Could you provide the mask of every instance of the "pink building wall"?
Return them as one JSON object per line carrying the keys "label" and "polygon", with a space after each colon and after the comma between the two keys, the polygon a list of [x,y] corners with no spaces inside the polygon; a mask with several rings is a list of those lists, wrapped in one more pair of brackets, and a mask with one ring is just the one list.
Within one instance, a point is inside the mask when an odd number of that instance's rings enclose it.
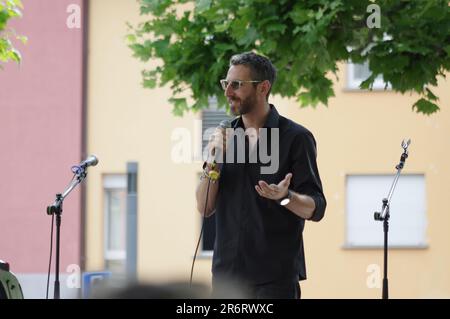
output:
{"label": "pink building wall", "polygon": [[[4,65],[4,71],[0,70],[0,233],[0,258],[11,263],[11,270],[17,273],[46,273],[48,265],[51,217],[46,214],[46,206],[52,203],[57,192],[63,192],[72,176],[70,168],[82,159],[83,133],[83,23],[80,28],[68,28],[67,19],[74,11],[67,12],[69,5],[78,5],[81,9],[83,0],[24,0],[23,18],[10,20],[17,33],[28,37],[27,45],[17,44],[23,60],[20,66],[12,62]],[[69,264],[80,264],[81,242],[81,189],[77,188],[66,198],[62,216],[60,273],[65,272]]]}

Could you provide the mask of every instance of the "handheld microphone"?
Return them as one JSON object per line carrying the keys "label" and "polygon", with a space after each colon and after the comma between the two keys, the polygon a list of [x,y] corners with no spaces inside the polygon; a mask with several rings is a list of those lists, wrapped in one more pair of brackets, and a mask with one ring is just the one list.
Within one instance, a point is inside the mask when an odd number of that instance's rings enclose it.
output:
{"label": "handheld microphone", "polygon": [[221,129],[231,128],[231,121],[226,119],[224,120],[222,120],[219,125]]}
{"label": "handheld microphone", "polygon": [[[213,148],[211,152],[212,157],[214,162],[224,162],[220,159],[223,155],[224,157],[224,150],[217,152],[216,148]],[[229,128],[231,128],[231,120],[226,119],[221,121],[218,127],[219,128],[223,130],[225,130]],[[226,134],[226,132],[223,133]]]}

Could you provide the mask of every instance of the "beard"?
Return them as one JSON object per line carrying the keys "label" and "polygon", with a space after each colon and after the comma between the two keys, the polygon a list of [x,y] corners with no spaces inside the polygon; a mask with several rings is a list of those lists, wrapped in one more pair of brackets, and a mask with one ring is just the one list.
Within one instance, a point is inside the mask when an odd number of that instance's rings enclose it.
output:
{"label": "beard", "polygon": [[[243,99],[232,99],[233,105],[231,108],[231,112],[232,112],[234,116],[243,115],[248,113],[252,111],[254,108],[256,104],[256,100],[254,95],[251,95]],[[238,106],[234,106],[236,102],[240,102]]]}

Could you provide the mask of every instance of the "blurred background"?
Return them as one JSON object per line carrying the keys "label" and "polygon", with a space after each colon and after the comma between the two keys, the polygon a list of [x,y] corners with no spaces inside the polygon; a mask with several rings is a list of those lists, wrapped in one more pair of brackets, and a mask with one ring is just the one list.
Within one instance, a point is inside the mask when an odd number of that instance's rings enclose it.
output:
{"label": "blurred background", "polygon": [[[188,281],[202,221],[195,204],[195,190],[202,168],[201,150],[204,144],[203,131],[216,125],[228,115],[211,100],[209,109],[175,117],[168,101],[172,94],[170,87],[143,89],[141,73],[144,64],[134,57],[125,40],[129,31],[126,24],[141,21],[138,2],[125,0],[23,0],[23,17],[10,22],[16,32],[27,36],[29,42],[16,45],[22,56],[21,64],[7,63],[0,72],[0,170],[2,178],[0,185],[0,259],[8,262],[21,284],[25,298],[45,298],[50,242],[51,217],[46,214],[46,208],[67,185],[72,176],[71,167],[93,153],[99,158],[99,165],[89,168],[87,180],[66,198],[63,209],[61,235],[61,298],[87,297],[94,281],[112,277],[162,284],[173,281]],[[410,153],[392,199],[389,239],[389,290],[391,298],[450,298],[450,215],[447,201],[449,192],[450,83],[441,77],[434,92],[439,98],[441,110],[429,116],[411,111],[411,106],[419,97],[415,94],[401,94],[385,88],[382,79],[369,91],[359,89],[359,85],[371,72],[366,64],[340,63],[333,86],[335,96],[324,106],[300,108],[297,101],[275,95],[270,100],[282,115],[302,124],[313,132],[318,146],[318,164],[328,204],[324,219],[320,223],[306,222],[304,236],[308,280],[302,282],[302,298],[380,298],[383,272],[383,223],[373,219],[373,212],[381,210],[381,199],[387,196],[402,152],[401,143],[404,138],[411,138]],[[214,219],[207,222],[194,269],[194,281],[209,286],[214,235]],[[50,286],[52,290],[55,271],[52,267]],[[157,65],[157,61],[150,60],[146,65]]]}

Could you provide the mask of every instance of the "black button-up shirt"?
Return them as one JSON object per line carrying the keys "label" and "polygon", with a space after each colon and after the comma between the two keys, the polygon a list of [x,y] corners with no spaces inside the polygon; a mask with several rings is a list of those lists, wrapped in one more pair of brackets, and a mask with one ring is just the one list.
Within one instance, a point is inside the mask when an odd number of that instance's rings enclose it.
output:
{"label": "black button-up shirt", "polygon": [[[306,280],[306,273],[302,233],[305,220],[273,200],[262,197],[254,190],[259,180],[277,184],[290,172],[293,174],[289,188],[298,193],[308,195],[313,198],[316,208],[310,220],[319,221],[324,216],[326,201],[323,192],[316,161],[316,143],[312,133],[302,126],[280,115],[272,104],[264,128],[268,128],[268,142],[269,154],[274,154],[270,148],[270,129],[278,127],[279,141],[279,168],[274,174],[261,174],[261,167],[270,165],[265,161],[249,161],[247,138],[245,144],[246,155],[244,164],[236,161],[238,143],[234,143],[235,159],[232,163],[226,161],[222,167],[215,212],[216,216],[216,234],[212,268],[213,276],[227,276],[245,280],[250,283],[257,284],[280,280]],[[232,127],[245,129],[242,119],[237,117],[232,123]]]}

